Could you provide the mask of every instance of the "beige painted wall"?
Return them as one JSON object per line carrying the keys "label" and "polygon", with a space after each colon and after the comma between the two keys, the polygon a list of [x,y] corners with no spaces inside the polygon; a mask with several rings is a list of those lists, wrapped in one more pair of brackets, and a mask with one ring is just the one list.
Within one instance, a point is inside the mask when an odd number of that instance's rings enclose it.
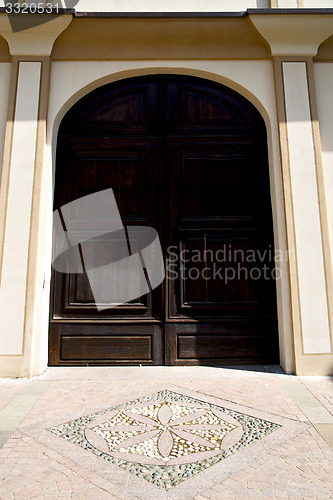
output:
{"label": "beige painted wall", "polygon": [[[50,283],[52,233],[52,196],[56,138],[59,124],[63,116],[78,99],[93,89],[108,82],[142,74],[172,72],[205,77],[227,85],[238,91],[254,103],[262,114],[267,124],[274,225],[276,248],[286,250],[284,218],[284,206],[280,168],[279,146],[272,61],[172,61],[168,61],[59,61],[53,62],[52,68],[47,137],[47,144],[44,161],[43,190],[44,203],[41,213],[40,221],[46,244],[46,258],[42,254],[38,262],[40,273],[45,273],[45,286],[42,298],[42,313],[41,325],[35,325],[37,332],[41,332],[39,337],[35,339],[36,346],[35,353],[35,373],[43,371],[47,367],[48,331],[48,314]],[[281,361],[283,368],[290,373],[293,369],[293,348],[290,304],[289,275],[286,261],[279,263],[283,277],[277,284],[279,320]],[[323,95],[329,96],[331,82],[326,73],[322,77],[316,66],[316,75],[320,74],[319,85],[326,86]],[[322,122],[327,124],[321,129],[323,130],[331,125],[331,111],[321,112]],[[17,373],[22,359],[12,357],[12,372],[15,373],[17,363]],[[325,100],[322,100],[319,107],[325,109]],[[332,79],[332,69],[330,65],[330,73]]]}
{"label": "beige painted wall", "polygon": [[120,11],[127,12],[144,11],[149,12],[153,11],[162,12],[195,12],[214,11],[218,12],[229,11],[242,11],[248,8],[269,8],[269,0],[170,0],[166,2],[163,0],[120,0],[116,1],[112,0],[96,0],[92,2],[89,0],[80,0],[76,7],[76,11]]}
{"label": "beige painted wall", "polygon": [[0,93],[1,97],[0,104],[0,178],[1,180],[2,163],[4,143],[6,123],[7,119],[8,105],[8,100],[10,80],[11,64],[9,63],[0,63]]}
{"label": "beige painted wall", "polygon": [[304,8],[333,8],[333,0],[302,0]]}
{"label": "beige painted wall", "polygon": [[277,0],[277,7],[280,8],[297,8],[298,6],[298,1],[296,0]]}
{"label": "beige painted wall", "polygon": [[[46,244],[46,253],[35,242],[29,247],[28,223],[24,222],[32,197],[31,168],[28,189],[22,191],[19,173],[25,171],[26,162],[25,153],[29,151],[29,145],[25,146],[26,134],[22,126],[35,138],[36,117],[24,124],[25,111],[32,103],[31,99],[26,107],[17,100],[14,140],[6,232],[6,245],[2,278],[9,292],[0,309],[0,319],[5,327],[0,327],[0,375],[30,375],[42,372],[47,366],[48,336],[48,316],[51,266],[53,178],[57,132],[60,121],[68,109],[82,96],[102,84],[136,75],[171,72],[205,77],[229,86],[247,97],[261,112],[267,124],[271,186],[276,249],[286,250],[285,215],[281,175],[280,148],[277,123],[273,68],[266,45],[250,25],[255,51],[249,55],[242,52],[232,53],[227,61],[219,50],[234,45],[237,32],[232,42],[222,27],[218,26],[218,37],[209,47],[208,55],[196,52],[192,59],[187,55],[170,53],[169,44],[167,54],[150,57],[146,52],[134,61],[117,52],[118,60],[95,60],[104,57],[99,54],[81,61],[74,54],[69,62],[67,50],[73,46],[64,33],[62,51],[58,48],[58,60],[53,62],[46,149],[39,157],[41,186],[34,193],[39,199],[34,228]],[[321,240],[327,236],[319,231],[323,223],[317,215],[327,208],[316,193],[318,170],[314,153],[320,151],[314,144],[311,129],[306,72],[304,63],[290,60],[284,68],[303,68],[298,80],[307,86],[302,89],[306,106],[296,100],[303,97],[293,75],[285,70],[286,112],[289,119],[287,126],[293,195],[298,208],[302,206],[302,196],[311,197],[313,211],[309,221],[313,225],[310,238],[316,234],[316,244],[307,244],[307,226],[302,219],[302,210],[290,217],[289,225],[295,225],[298,248],[299,283],[293,291],[303,302],[303,316],[306,320],[305,344],[301,345],[300,373],[320,373],[320,356],[326,356],[326,366],[333,364],[333,357],[330,351],[324,283]],[[269,42],[272,54],[286,56],[314,56],[320,43],[332,34],[332,16],[270,16],[250,15],[255,26]],[[76,7],[76,11],[198,11],[242,11],[248,8],[291,7],[333,7],[333,0],[172,0],[168,2],[145,0],[97,0],[93,3],[86,0],[80,0]],[[326,192],[330,247],[333,253],[333,176],[332,172],[333,138],[333,106],[332,101],[333,75],[332,63],[315,64],[315,69],[321,138],[323,145],[323,179]],[[12,55],[32,54],[50,55],[54,41],[72,20],[72,16],[57,16],[52,22],[33,31],[23,31],[19,37],[11,33],[7,15],[0,16]],[[287,262],[278,262],[283,277],[277,284],[281,362],[284,369],[290,373],[294,368],[290,300],[289,274]],[[25,277],[30,274],[32,283],[37,275],[38,301],[31,299],[29,335],[6,319],[12,303],[11,297],[17,294],[12,286],[18,271],[21,304],[14,320],[22,325],[24,310]],[[2,153],[8,94],[10,65],[5,61],[0,68],[0,90],[2,97],[0,105],[0,158]],[[39,83],[38,62],[21,62],[22,82],[36,81],[29,93],[36,97]],[[36,270],[30,263],[27,274],[27,248],[32,248],[38,257]],[[314,282],[321,285],[312,289],[307,274],[307,269],[315,260]],[[320,328],[321,344],[317,344],[312,330],[318,329],[317,316],[322,323]],[[242,33],[250,22],[248,17],[237,21]],[[312,293],[316,293],[317,313],[313,314]],[[17,208],[17,199],[26,206],[23,215]],[[41,306],[42,314],[32,314],[36,309],[31,303]],[[20,356],[28,339],[30,343],[26,355]],[[300,110],[307,112],[300,122],[296,117]],[[23,85],[19,88],[21,95],[29,88]],[[218,52],[213,61],[211,46]],[[76,18],[69,30],[81,22]],[[22,228],[18,240],[16,237],[20,223]],[[221,28],[227,41],[220,39]],[[43,274],[45,278],[45,287],[41,290]],[[303,183],[306,169],[308,182]],[[103,44],[108,48],[117,44]],[[44,94],[47,101],[47,89]]]}
{"label": "beige painted wall", "polygon": [[[40,273],[45,273],[45,286],[42,298],[42,313],[41,325],[36,325],[36,331],[41,332],[39,337],[35,339],[36,373],[44,370],[47,364],[48,332],[48,307],[49,303],[52,233],[52,196],[56,138],[59,124],[63,116],[78,99],[93,89],[108,82],[142,74],[172,72],[205,77],[227,85],[238,91],[254,103],[262,114],[267,124],[272,198],[276,248],[286,250],[284,218],[284,206],[280,168],[279,146],[272,61],[172,61],[168,61],[59,61],[53,62],[52,68],[47,137],[47,145],[44,158],[43,195],[44,202],[41,213],[40,224],[45,235],[46,249],[46,258],[42,255],[38,262]],[[289,275],[286,261],[279,263],[284,278],[277,283],[279,319],[281,361],[283,368],[290,373],[293,369],[293,351],[290,304]],[[332,126],[332,114],[325,104],[331,88],[333,74],[332,65],[316,65],[316,76],[320,91],[326,99],[319,100],[322,133]],[[12,357],[12,371],[19,370],[20,359]],[[324,158],[327,153],[326,149],[332,148],[332,141],[327,146],[324,140]],[[331,193],[331,180],[327,179],[326,185]],[[328,67],[329,71],[322,74],[323,69]],[[328,175],[330,169],[326,167]]]}

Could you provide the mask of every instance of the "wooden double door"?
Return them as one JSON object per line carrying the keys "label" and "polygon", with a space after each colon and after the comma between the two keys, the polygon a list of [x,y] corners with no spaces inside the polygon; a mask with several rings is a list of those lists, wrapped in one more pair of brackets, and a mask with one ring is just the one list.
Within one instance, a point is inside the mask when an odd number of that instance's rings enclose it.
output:
{"label": "wooden double door", "polygon": [[[86,274],[65,274],[53,271],[49,339],[49,365],[123,364],[220,365],[265,364],[278,362],[278,348],[273,231],[265,125],[259,113],[245,98],[228,88],[203,79],[176,75],[151,75],[124,80],[101,87],[82,98],[64,117],[59,130],[57,151],[54,210],[78,198],[112,187],[124,226],[149,226],[157,229],[163,250],[166,273],[164,283],[148,294],[122,305],[111,304],[98,312]],[[94,206],[87,215],[88,225],[94,223]]]}

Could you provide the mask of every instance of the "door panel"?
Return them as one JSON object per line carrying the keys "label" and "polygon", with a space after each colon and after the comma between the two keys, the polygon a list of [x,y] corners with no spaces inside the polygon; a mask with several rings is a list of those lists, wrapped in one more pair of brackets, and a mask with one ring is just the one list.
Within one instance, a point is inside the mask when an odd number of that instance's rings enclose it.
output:
{"label": "door panel", "polygon": [[162,102],[159,95],[160,91],[160,86],[157,81],[152,80],[129,79],[115,85],[108,85],[95,90],[81,100],[79,105],[75,105],[66,116],[66,123],[62,123],[64,134],[74,136],[73,132],[80,137],[115,137],[132,135],[139,136],[148,136],[161,135],[161,122],[160,118]]}
{"label": "door panel", "polygon": [[50,323],[50,334],[49,363],[53,365],[100,365],[111,364],[116,365],[133,364],[160,365],[164,363],[163,344],[160,326],[156,324],[135,325],[131,323],[130,327],[126,324],[112,324],[112,328],[108,325],[95,320],[94,325],[75,322]]}
{"label": "door panel", "polygon": [[[56,186],[71,186],[66,190],[60,188],[55,194],[55,208],[59,208],[73,200],[112,187],[124,225],[146,226],[159,227],[155,201],[156,197],[155,190],[159,188],[160,171],[156,168],[156,176],[150,173],[151,165],[156,165],[159,160],[159,143],[139,140],[127,141],[120,140],[106,141],[99,139],[78,140],[66,139],[61,158],[65,165],[71,165],[70,169],[60,169]],[[96,307],[86,273],[67,275],[56,273],[55,280],[55,289],[61,287],[64,291],[55,302],[55,312],[58,318],[72,316],[96,316]],[[157,320],[159,307],[154,309],[153,294],[148,294],[133,302],[101,311],[97,315],[114,317],[133,316],[142,316]],[[79,231],[83,226],[88,238],[89,231],[108,230],[108,222],[95,216],[100,212],[100,207],[87,205],[87,213],[80,213],[77,224]],[[99,262],[107,261],[112,255],[113,238],[108,242],[106,238],[93,239],[86,243],[85,248]],[[115,276],[115,285],[121,296],[121,286],[126,287],[126,283],[118,283]],[[121,233],[119,243],[127,249],[127,241]],[[156,291],[155,295],[157,298],[160,292]],[[103,282],[99,287],[103,289]],[[136,278],[140,279],[139,273]]]}
{"label": "door panel", "polygon": [[[146,77],[134,78],[101,87],[81,99],[66,115],[59,129],[54,210],[85,195],[112,188],[124,226],[149,226],[157,230],[163,248],[167,273],[164,285],[128,303],[118,306],[116,298],[101,311],[96,306],[87,275],[53,272],[50,326],[50,364],[67,365],[106,364],[220,364],[269,363],[278,361],[277,323],[275,283],[273,279],[258,279],[251,277],[258,263],[246,257],[251,254],[264,256],[259,265],[267,265],[267,273],[274,271],[274,261],[265,258],[265,252],[274,248],[265,125],[257,110],[239,94],[218,84],[197,78],[169,75],[154,75]],[[87,241],[85,249],[95,262],[108,261],[116,250],[115,243],[126,246],[128,238],[107,235]],[[88,235],[98,228],[102,231],[106,224],[98,208],[91,204],[83,215],[72,214],[79,231],[83,226]],[[99,287],[106,290],[110,280],[119,297],[127,283],[119,280],[116,275],[100,276]],[[135,275],[138,282],[145,278],[140,264]],[[138,229],[130,229],[134,239]]]}
{"label": "door panel", "polygon": [[272,332],[275,327],[275,321],[270,318],[257,317],[240,319],[233,317],[227,317],[223,322],[219,321],[215,322],[210,321],[190,322],[180,321],[176,323],[167,323],[165,332],[170,341],[166,344],[166,364],[183,365],[208,365],[213,366],[255,364],[270,364],[276,362],[277,340],[266,332]]}
{"label": "door panel", "polygon": [[249,110],[249,103],[240,95],[222,86],[211,84],[204,80],[183,77],[175,78],[166,79],[167,91],[167,125],[166,129],[168,135],[186,135],[190,136],[197,135],[218,135],[224,137],[228,134],[248,136],[256,130],[258,122]]}
{"label": "door panel", "polygon": [[[233,234],[231,238],[223,238],[223,229],[217,233],[213,231],[204,234],[200,231],[193,231],[188,235],[181,235],[181,252],[184,256],[183,269],[184,280],[182,282],[182,300],[180,306],[181,311],[187,307],[196,308],[202,313],[212,314],[213,308],[217,308],[217,313],[221,315],[229,302],[228,312],[232,306],[233,311],[240,306],[244,309],[247,305],[258,310],[259,300],[257,286],[249,280],[236,280],[231,278],[239,272],[245,277],[251,273],[251,263],[241,260],[233,260],[232,255],[239,256],[247,253],[248,249],[256,247],[255,234],[244,237],[243,233]],[[204,279],[197,279],[198,275],[203,276]],[[249,308],[245,313],[249,314]],[[192,264],[190,260],[192,255]]]}

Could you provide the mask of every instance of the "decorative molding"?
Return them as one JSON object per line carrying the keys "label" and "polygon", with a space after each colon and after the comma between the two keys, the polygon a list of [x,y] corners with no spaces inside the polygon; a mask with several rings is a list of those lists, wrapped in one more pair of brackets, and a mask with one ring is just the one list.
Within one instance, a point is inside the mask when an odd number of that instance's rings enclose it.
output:
{"label": "decorative molding", "polygon": [[21,24],[21,28],[18,32],[13,32],[9,17],[8,15],[0,15],[0,33],[8,43],[11,56],[50,56],[55,41],[58,37],[70,24],[72,20],[72,15],[53,16],[39,15],[40,19],[44,17],[45,21],[37,26],[30,27],[31,20],[29,15],[21,14],[17,14],[15,19]]}
{"label": "decorative molding", "polygon": [[319,46],[322,43],[333,34],[333,14],[326,14],[310,15],[304,14],[295,15],[291,14],[271,14],[271,15],[251,13],[249,17],[255,28],[269,44],[272,56],[292,56],[313,57],[317,54]]}

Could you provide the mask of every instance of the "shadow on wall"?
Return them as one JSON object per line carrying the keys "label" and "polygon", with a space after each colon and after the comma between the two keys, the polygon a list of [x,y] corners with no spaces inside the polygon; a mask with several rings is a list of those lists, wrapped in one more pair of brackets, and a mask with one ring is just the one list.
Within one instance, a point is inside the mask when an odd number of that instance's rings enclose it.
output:
{"label": "shadow on wall", "polygon": [[[44,4],[32,3],[29,8],[26,3],[24,8],[29,10],[22,10],[22,16],[17,10],[18,4],[16,0],[5,0],[5,6],[13,33],[15,33],[42,25],[54,19],[53,15],[51,18],[48,14],[54,13],[50,10],[49,3],[45,7],[41,7],[43,11],[37,10]],[[58,1],[57,5],[56,14],[60,13],[60,9],[74,9],[79,2],[79,0],[66,0],[63,2]],[[23,15],[26,13],[30,13],[33,15]],[[18,8],[22,9],[23,5]]]}

